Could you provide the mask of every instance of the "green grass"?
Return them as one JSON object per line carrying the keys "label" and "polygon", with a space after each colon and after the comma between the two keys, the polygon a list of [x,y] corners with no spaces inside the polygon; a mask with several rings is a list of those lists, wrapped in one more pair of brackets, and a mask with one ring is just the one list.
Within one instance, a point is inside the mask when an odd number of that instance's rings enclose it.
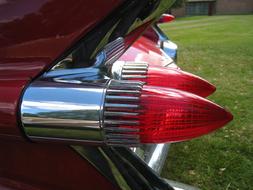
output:
{"label": "green grass", "polygon": [[234,114],[234,121],[223,128],[209,135],[193,140],[186,142],[173,144],[170,149],[170,153],[161,176],[194,185],[202,189],[211,190],[246,190],[253,189],[253,15],[247,15],[245,16],[226,16],[198,17],[185,20],[181,19],[172,23],[165,24],[161,26],[171,39],[179,45],[179,51],[178,64],[183,70],[191,72],[204,78],[215,84],[217,90],[209,99],[229,109]]}

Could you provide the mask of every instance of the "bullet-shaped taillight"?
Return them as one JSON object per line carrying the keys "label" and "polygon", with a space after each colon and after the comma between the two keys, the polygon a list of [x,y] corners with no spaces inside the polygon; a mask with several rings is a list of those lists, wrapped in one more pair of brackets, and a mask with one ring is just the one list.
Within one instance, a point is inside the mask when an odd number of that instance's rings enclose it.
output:
{"label": "bullet-shaped taillight", "polygon": [[[164,87],[173,88],[189,92],[204,97],[211,95],[216,89],[214,85],[203,79],[197,76],[187,72],[182,71],[182,70],[163,67],[156,66],[152,66],[145,62],[124,62],[119,64],[122,70],[118,71],[113,70],[114,73],[118,72],[118,75],[116,76],[123,80],[136,80],[141,81],[148,85],[159,86]],[[117,62],[116,64],[112,67],[117,67]]]}
{"label": "bullet-shaped taillight", "polygon": [[233,116],[227,111],[221,107],[205,99],[187,92],[171,89],[163,89],[155,87],[144,86],[140,101],[141,106],[139,118],[139,129],[140,141],[143,143],[152,143],[175,142],[187,140],[209,133],[223,126],[227,123],[232,120]]}
{"label": "bullet-shaped taillight", "polygon": [[172,15],[168,14],[163,14],[159,20],[158,23],[166,23],[171,22],[176,18]]}
{"label": "bullet-shaped taillight", "polygon": [[232,115],[224,109],[217,105],[205,99],[193,94],[182,91],[169,88],[164,88],[145,85],[141,82],[109,80],[89,82],[71,83],[64,83],[56,81],[42,81],[34,81],[27,89],[24,94],[21,105],[21,119],[25,134],[31,139],[35,141],[58,141],[69,143],[82,143],[96,145],[110,145],[135,146],[142,143],[159,143],[183,141],[206,134],[226,124],[232,119]]}

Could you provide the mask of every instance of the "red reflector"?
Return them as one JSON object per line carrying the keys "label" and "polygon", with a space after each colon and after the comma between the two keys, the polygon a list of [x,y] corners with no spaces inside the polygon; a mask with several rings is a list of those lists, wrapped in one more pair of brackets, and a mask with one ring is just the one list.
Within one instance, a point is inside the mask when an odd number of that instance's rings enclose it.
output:
{"label": "red reflector", "polygon": [[161,67],[149,67],[147,75],[147,84],[150,85],[166,87],[175,88],[181,90],[182,90],[196,94],[203,97],[206,97],[210,95],[216,90],[215,86],[211,84],[207,81],[195,75],[180,70]]}
{"label": "red reflector", "polygon": [[158,22],[159,23],[167,23],[172,21],[176,18],[172,15],[168,14],[163,14]]}
{"label": "red reflector", "polygon": [[205,99],[187,92],[166,88],[151,87],[144,84],[140,101],[140,107],[139,114],[132,118],[128,116],[121,119],[125,120],[132,119],[139,122],[134,126],[119,126],[123,128],[137,128],[140,130],[131,134],[135,135],[139,135],[140,143],[156,143],[175,142],[188,140],[211,132],[223,126],[233,119],[233,116],[223,108]]}
{"label": "red reflector", "polygon": [[122,79],[127,80],[138,80],[144,82],[148,85],[166,87],[173,88],[193,93],[194,94],[204,97],[206,97],[210,95],[216,90],[215,86],[211,84],[207,81],[195,75],[176,69],[169,68],[156,66],[151,66],[147,67],[147,71],[144,72],[137,68],[133,76],[128,66],[125,67],[129,70],[123,70]]}

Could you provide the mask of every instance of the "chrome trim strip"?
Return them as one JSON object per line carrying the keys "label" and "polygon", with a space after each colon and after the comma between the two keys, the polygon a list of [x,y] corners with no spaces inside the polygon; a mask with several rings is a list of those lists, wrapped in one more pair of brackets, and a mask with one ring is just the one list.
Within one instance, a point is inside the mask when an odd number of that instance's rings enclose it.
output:
{"label": "chrome trim strip", "polygon": [[[154,24],[153,26],[153,30],[155,31],[158,36],[159,39],[158,44],[163,51],[165,56],[171,58],[173,60],[173,64],[176,64],[177,58],[177,52],[178,48],[176,44],[169,40],[169,39],[159,27],[157,24]],[[167,64],[167,67],[173,67],[174,69],[174,65]]]}
{"label": "chrome trim strip", "polygon": [[189,184],[184,184],[180,182],[175,181],[167,179],[165,179],[167,183],[168,182],[174,189],[175,190],[201,190],[198,188],[193,186],[187,185]]}
{"label": "chrome trim strip", "polygon": [[122,79],[126,80],[127,79],[132,79],[132,78],[136,79],[140,79],[147,78],[147,76],[145,75],[122,75]]}
{"label": "chrome trim strip", "polygon": [[119,112],[105,111],[104,114],[106,116],[135,116],[139,115],[139,113],[125,112]]}
{"label": "chrome trim strip", "polygon": [[121,128],[115,127],[111,126],[113,127],[108,127],[103,130],[108,131],[114,132],[115,131],[124,133],[122,132],[138,132],[139,130],[140,129],[132,128]]}
{"label": "chrome trim strip", "polygon": [[85,159],[89,161],[98,171],[114,184],[118,185],[122,190],[134,190],[138,189],[153,190],[174,190],[165,180],[161,178],[155,173],[140,159],[135,155],[129,149],[122,147],[104,147],[96,148],[80,146],[72,146],[73,149]]}
{"label": "chrome trim strip", "polygon": [[139,100],[139,97],[125,96],[118,96],[108,95],[107,97],[106,95],[106,100],[119,100],[134,101]]}
{"label": "chrome trim strip", "polygon": [[159,174],[161,173],[163,167],[167,157],[169,149],[170,144],[156,144],[158,145],[153,145],[150,151],[154,152],[149,154],[152,156],[148,157],[147,155],[146,161],[149,166],[155,171]]}
{"label": "chrome trim strip", "polygon": [[142,92],[135,90],[116,90],[108,89],[107,92],[111,94],[125,93],[124,94],[126,93],[129,94],[139,94]]}
{"label": "chrome trim strip", "polygon": [[106,56],[106,60],[104,64],[107,67],[111,67],[111,64],[115,62],[125,51],[125,45],[124,38],[120,37],[118,38],[105,46],[104,48],[104,52]]}
{"label": "chrome trim strip", "polygon": [[138,121],[126,120],[106,120],[105,119],[104,124],[115,125],[138,125],[139,124]]}
{"label": "chrome trim strip", "polygon": [[156,144],[150,145],[152,144],[148,144],[140,147],[132,148],[130,149],[134,152],[150,167],[158,174],[160,174],[166,160],[168,153],[170,145],[171,144]]}
{"label": "chrome trim strip", "polygon": [[125,104],[110,103],[106,103],[105,106],[107,108],[139,108],[139,105]]}

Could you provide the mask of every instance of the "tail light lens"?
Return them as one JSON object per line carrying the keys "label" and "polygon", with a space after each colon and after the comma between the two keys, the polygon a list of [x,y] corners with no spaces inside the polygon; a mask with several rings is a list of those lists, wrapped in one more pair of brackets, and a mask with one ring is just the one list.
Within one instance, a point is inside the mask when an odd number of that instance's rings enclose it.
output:
{"label": "tail light lens", "polygon": [[[145,114],[141,116],[142,121],[141,124],[141,134],[142,136],[141,141],[144,143],[153,142],[158,143],[166,141],[174,142],[178,141],[182,141],[194,138],[211,132],[223,126],[233,119],[233,116],[223,108],[207,100],[189,93],[184,92],[170,89],[164,89],[152,88],[145,86],[141,102],[143,106],[147,109]],[[158,129],[154,128],[159,125]]]}
{"label": "tail light lens", "polygon": [[[142,94],[138,97],[128,97],[123,93],[120,100],[119,95],[116,101],[109,100],[112,104],[116,102],[120,104],[121,108],[117,107],[106,108],[106,112],[121,113],[122,116],[114,118],[112,116],[111,120],[116,126],[117,130],[113,130],[108,136],[112,135],[132,139],[139,139],[140,143],[156,143],[175,142],[188,140],[211,132],[221,127],[232,120],[233,116],[223,108],[207,100],[193,94],[173,89],[165,88],[152,87],[145,85],[143,87]],[[129,105],[127,106],[122,106],[123,105]]]}
{"label": "tail light lens", "polygon": [[202,97],[206,97],[213,93],[216,89],[214,85],[211,84],[207,81],[195,75],[176,69],[169,68],[156,66],[149,66],[146,62],[141,63],[125,62],[121,74],[121,79],[126,80],[138,80],[143,82],[148,85],[166,87],[173,88],[193,93]]}
{"label": "tail light lens", "polygon": [[163,14],[158,22],[159,23],[167,23],[172,21],[176,18],[172,15],[168,14]]}

